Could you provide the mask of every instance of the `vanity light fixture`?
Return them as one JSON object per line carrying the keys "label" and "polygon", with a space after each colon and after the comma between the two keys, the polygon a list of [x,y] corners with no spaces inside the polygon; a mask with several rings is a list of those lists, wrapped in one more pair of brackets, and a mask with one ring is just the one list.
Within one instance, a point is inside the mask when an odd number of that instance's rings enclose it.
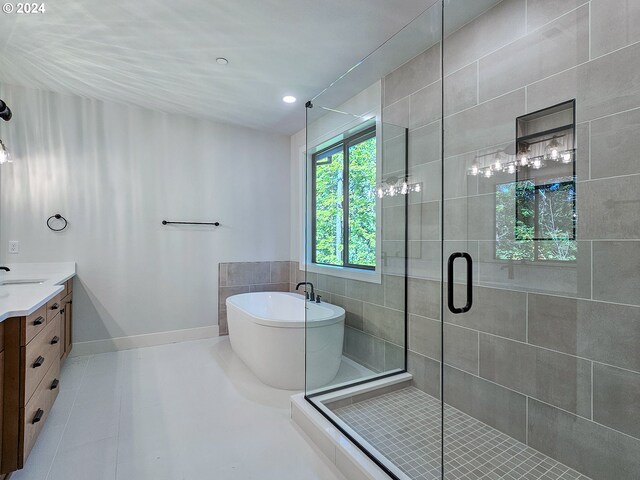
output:
{"label": "vanity light fixture", "polygon": [[4,101],[0,99],[0,119],[7,121],[11,120],[12,116],[12,114],[11,110]]}
{"label": "vanity light fixture", "polygon": [[8,163],[12,163],[12,159],[10,153],[2,141],[1,139],[0,141],[0,164]]}
{"label": "vanity light fixture", "polygon": [[508,158],[504,150],[499,150],[495,152],[494,161],[492,165],[493,170],[497,172],[499,172],[503,171],[504,167],[504,165],[508,159]]}
{"label": "vanity light fixture", "polygon": [[527,166],[529,162],[530,152],[530,148],[528,144],[524,144],[520,149],[517,156],[518,160],[518,163],[522,166]]}
{"label": "vanity light fixture", "polygon": [[389,177],[383,180],[376,190],[376,194],[378,198],[382,198],[386,196],[393,197],[399,194],[402,195],[406,195],[413,192],[421,192],[421,183],[410,183],[409,176],[400,178],[394,177]]}
{"label": "vanity light fixture", "polygon": [[[516,156],[511,156],[504,150],[478,155],[472,164],[467,170],[467,175],[472,176],[481,176],[488,179],[499,173],[506,173],[511,175],[528,168],[536,170],[543,168],[550,161],[557,163],[561,162],[565,164],[570,164],[574,158],[574,151],[571,149],[566,149],[559,140],[562,136],[554,136],[550,141],[547,139],[540,141],[533,142],[533,144],[545,142],[549,142],[542,155],[532,156],[530,143],[521,146]],[[492,156],[490,163],[479,164],[479,159]]]}
{"label": "vanity light fixture", "polygon": [[545,150],[546,158],[553,160],[558,160],[560,155],[560,151],[562,146],[558,140],[558,136],[553,136],[552,140],[550,141]]}

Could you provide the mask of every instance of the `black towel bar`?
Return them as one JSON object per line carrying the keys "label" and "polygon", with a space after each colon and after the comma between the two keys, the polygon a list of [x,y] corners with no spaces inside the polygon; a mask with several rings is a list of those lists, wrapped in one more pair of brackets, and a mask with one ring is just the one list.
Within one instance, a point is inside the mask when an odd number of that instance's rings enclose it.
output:
{"label": "black towel bar", "polygon": [[189,222],[169,221],[163,220],[162,223],[164,225],[174,224],[189,225],[207,225],[218,226],[221,224],[218,222]]}

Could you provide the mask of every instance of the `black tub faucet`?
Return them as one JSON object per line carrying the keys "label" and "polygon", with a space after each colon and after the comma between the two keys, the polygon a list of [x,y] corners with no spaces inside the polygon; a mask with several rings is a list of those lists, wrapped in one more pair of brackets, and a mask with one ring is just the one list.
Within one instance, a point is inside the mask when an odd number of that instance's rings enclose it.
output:
{"label": "black tub faucet", "polygon": [[297,284],[296,289],[297,290],[303,285],[309,285],[311,289],[310,293],[306,291],[306,287],[305,290],[305,294],[307,299],[311,301],[315,301],[315,296],[314,287],[312,283],[310,282],[301,282]]}
{"label": "black tub faucet", "polygon": [[9,272],[10,270],[11,269],[5,266],[0,266],[0,270],[5,270],[3,271]]}

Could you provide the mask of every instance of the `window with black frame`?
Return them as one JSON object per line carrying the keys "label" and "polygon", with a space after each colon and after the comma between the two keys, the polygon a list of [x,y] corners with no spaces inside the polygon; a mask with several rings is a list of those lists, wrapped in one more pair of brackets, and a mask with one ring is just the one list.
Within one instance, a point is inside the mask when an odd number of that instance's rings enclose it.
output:
{"label": "window with black frame", "polygon": [[502,260],[559,261],[575,261],[577,252],[577,243],[575,239],[575,183],[572,178],[549,179],[537,185],[531,180],[504,183],[496,185],[496,258]]}
{"label": "window with black frame", "polygon": [[339,141],[312,155],[312,260],[315,264],[373,270],[376,266],[376,198],[375,194],[376,180],[376,132],[375,125]]}

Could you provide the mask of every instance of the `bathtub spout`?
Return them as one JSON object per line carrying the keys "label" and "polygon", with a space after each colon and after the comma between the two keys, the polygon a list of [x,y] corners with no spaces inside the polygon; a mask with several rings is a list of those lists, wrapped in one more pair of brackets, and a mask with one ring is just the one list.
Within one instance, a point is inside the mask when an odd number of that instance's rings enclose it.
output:
{"label": "bathtub spout", "polygon": [[315,301],[315,296],[314,287],[312,283],[310,282],[299,282],[296,287],[296,291],[303,285],[308,285],[312,288],[310,293],[306,291],[306,287],[305,290],[305,294],[307,299],[311,301]]}

